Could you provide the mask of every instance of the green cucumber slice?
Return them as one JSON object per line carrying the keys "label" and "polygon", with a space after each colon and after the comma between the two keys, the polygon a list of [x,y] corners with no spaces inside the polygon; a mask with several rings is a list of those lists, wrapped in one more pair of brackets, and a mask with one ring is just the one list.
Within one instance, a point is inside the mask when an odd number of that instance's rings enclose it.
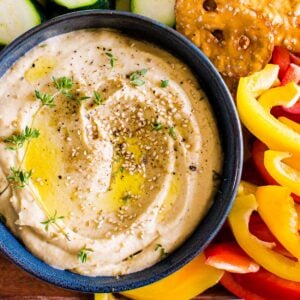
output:
{"label": "green cucumber slice", "polygon": [[97,3],[98,0],[54,0],[55,3],[66,8],[71,10],[72,9],[80,8],[84,7],[91,6]]}
{"label": "green cucumber slice", "polygon": [[113,0],[53,0],[50,2],[50,6],[51,12],[55,15],[57,15],[65,13],[70,11],[74,11],[88,9],[110,9],[114,8],[115,1]]}
{"label": "green cucumber slice", "polygon": [[34,5],[33,1],[27,0],[0,0],[0,44],[6,45],[23,33],[33,27],[39,25],[42,21],[42,16]]}
{"label": "green cucumber slice", "polygon": [[135,13],[149,17],[161,22],[171,27],[175,25],[175,4],[176,0],[155,0],[151,1],[145,0],[131,0],[131,10],[134,14]]}

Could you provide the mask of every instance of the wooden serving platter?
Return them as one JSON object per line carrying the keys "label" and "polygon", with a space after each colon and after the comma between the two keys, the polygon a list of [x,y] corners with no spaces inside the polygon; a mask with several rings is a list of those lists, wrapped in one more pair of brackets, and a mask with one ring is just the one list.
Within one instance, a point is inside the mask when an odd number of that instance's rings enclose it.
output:
{"label": "wooden serving platter", "polygon": [[[86,294],[65,290],[46,283],[28,274],[16,266],[1,254],[0,255],[0,299],[3,300],[93,300],[93,294]],[[231,300],[235,299],[221,287],[218,286],[208,291],[203,295],[197,297],[193,300]],[[160,299],[163,300],[172,300],[170,299]]]}

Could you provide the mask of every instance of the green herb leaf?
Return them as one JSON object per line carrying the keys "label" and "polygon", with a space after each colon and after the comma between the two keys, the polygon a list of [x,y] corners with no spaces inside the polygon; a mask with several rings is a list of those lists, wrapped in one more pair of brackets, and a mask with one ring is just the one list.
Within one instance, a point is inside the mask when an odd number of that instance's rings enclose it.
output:
{"label": "green herb leaf", "polygon": [[13,184],[15,188],[23,188],[27,185],[28,185],[32,175],[32,170],[29,171],[29,172],[22,170],[13,168],[9,168],[11,169],[11,175],[7,177],[7,181],[8,180],[10,184]]}
{"label": "green herb leaf", "polygon": [[56,88],[60,91],[67,90],[71,89],[73,86],[73,82],[71,78],[65,76],[58,78],[52,77],[54,83]]}
{"label": "green herb leaf", "polygon": [[169,80],[161,80],[160,88],[161,87],[162,88],[166,88],[169,84]]}
{"label": "green herb leaf", "polygon": [[62,219],[64,219],[64,216],[59,216],[58,218],[57,214],[57,210],[55,210],[54,215],[47,220],[42,222],[40,223],[44,225],[45,225],[45,230],[47,231],[49,230],[49,226],[53,224],[56,224],[57,220]]}
{"label": "green herb leaf", "polygon": [[78,98],[75,100],[80,101],[78,102],[84,101],[88,99],[89,99],[91,98],[87,96],[83,96]]}
{"label": "green herb leaf", "polygon": [[141,86],[145,84],[145,81],[141,79],[135,79],[130,82],[135,86]]}
{"label": "green herb leaf", "polygon": [[161,122],[157,122],[157,121],[153,123],[152,122],[152,126],[153,130],[158,131],[162,129],[163,127]]}
{"label": "green herb leaf", "polygon": [[85,263],[87,261],[88,257],[88,252],[93,252],[95,251],[91,248],[86,248],[86,246],[84,246],[78,253],[77,255],[78,259],[82,262],[80,263]]}
{"label": "green herb leaf", "polygon": [[177,137],[176,135],[175,128],[173,127],[169,127],[169,135],[174,139],[178,138]]}
{"label": "green herb leaf", "polygon": [[39,93],[41,92],[37,90],[35,90],[35,97],[41,101],[42,103],[42,105],[47,106],[51,108],[55,106],[54,100],[54,96],[51,95],[47,93],[43,94]]}
{"label": "green herb leaf", "polygon": [[109,59],[111,67],[114,68],[115,64],[117,60],[117,59],[112,53],[108,52],[105,53],[106,55]]}
{"label": "green herb leaf", "polygon": [[95,91],[94,92],[93,104],[94,103],[97,105],[101,105],[103,104],[103,100],[102,96],[99,92]]}
{"label": "green herb leaf", "polygon": [[38,138],[40,134],[39,130],[33,128],[29,128],[27,125],[24,130],[20,133],[19,134],[15,134],[9,137],[4,139],[3,142],[11,145],[7,147],[7,149],[15,151],[23,147],[25,142],[30,140],[34,138]]}
{"label": "green herb leaf", "polygon": [[132,73],[129,75],[129,79],[134,86],[141,86],[145,84],[145,81],[140,78],[145,75],[147,73],[148,69],[142,69],[137,71],[136,71]]}

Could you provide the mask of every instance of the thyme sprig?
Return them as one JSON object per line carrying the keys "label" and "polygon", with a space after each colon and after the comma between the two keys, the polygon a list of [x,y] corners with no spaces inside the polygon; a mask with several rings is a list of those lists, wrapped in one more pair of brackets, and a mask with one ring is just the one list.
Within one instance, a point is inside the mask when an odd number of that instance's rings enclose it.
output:
{"label": "thyme sprig", "polygon": [[95,251],[91,248],[87,248],[85,245],[78,253],[77,256],[80,262],[81,260],[81,263],[86,263],[86,262],[88,258],[88,252],[93,252]]}
{"label": "thyme sprig", "polygon": [[58,220],[64,219],[64,216],[57,216],[57,210],[55,210],[54,214],[45,221],[41,222],[41,224],[45,225],[45,230],[47,231],[49,230],[49,226],[57,223],[57,219]]}
{"label": "thyme sprig", "polygon": [[88,99],[91,97],[85,96],[81,96],[79,97],[72,93],[72,89],[74,86],[74,84],[71,78],[65,76],[57,78],[53,77],[52,77],[54,84],[55,87],[58,91],[60,93],[71,100],[73,100],[77,102],[79,104],[83,101]]}
{"label": "thyme sprig", "polygon": [[142,69],[137,71],[136,71],[132,73],[129,75],[129,79],[132,85],[137,86],[141,86],[145,84],[145,81],[142,79],[140,78],[143,77],[148,71],[148,69]]}
{"label": "thyme sprig", "polygon": [[47,93],[43,94],[40,91],[36,90],[35,91],[35,95],[36,99],[40,100],[43,106],[47,106],[51,108],[53,108],[55,106],[54,99],[55,97],[52,95]]}
{"label": "thyme sprig", "polygon": [[94,94],[93,103],[97,105],[102,105],[103,103],[103,99],[102,94],[96,91],[94,91],[93,94]]}
{"label": "thyme sprig", "polygon": [[28,172],[24,170],[13,168],[15,167],[10,167],[11,173],[12,174],[7,177],[8,182],[16,188],[23,188],[27,185],[28,185],[32,176],[32,170],[28,171]]}
{"label": "thyme sprig", "polygon": [[70,90],[73,88],[73,82],[71,78],[65,76],[57,78],[56,79],[53,75],[52,79],[54,83],[55,88],[63,95],[72,100],[75,100],[76,98],[71,92]]}
{"label": "thyme sprig", "polygon": [[38,138],[40,134],[39,130],[33,128],[29,128],[27,125],[24,130],[20,133],[18,134],[14,134],[7,138],[3,140],[5,144],[6,143],[11,145],[6,148],[7,149],[15,151],[23,147],[25,142],[30,140],[34,138]]}
{"label": "thyme sprig", "polygon": [[108,58],[109,58],[109,61],[112,69],[113,67],[114,69],[117,59],[118,61],[117,57],[115,57],[111,52],[107,52],[105,53]]}
{"label": "thyme sprig", "polygon": [[162,88],[166,88],[169,84],[169,80],[161,80],[160,88],[161,87]]}

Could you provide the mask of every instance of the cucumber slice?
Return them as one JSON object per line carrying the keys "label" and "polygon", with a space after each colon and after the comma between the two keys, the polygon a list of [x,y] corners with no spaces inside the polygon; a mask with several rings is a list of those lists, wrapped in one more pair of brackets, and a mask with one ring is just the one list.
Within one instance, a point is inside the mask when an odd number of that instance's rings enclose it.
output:
{"label": "cucumber slice", "polygon": [[130,11],[130,0],[116,0],[116,10],[125,11]]}
{"label": "cucumber slice", "polygon": [[131,10],[134,14],[135,13],[149,17],[161,22],[171,27],[175,25],[175,4],[176,0],[155,0],[151,1],[143,0],[131,0]]}
{"label": "cucumber slice", "polygon": [[26,31],[35,26],[39,25],[42,21],[42,16],[34,5],[33,1],[27,0],[0,0],[0,43],[5,45],[9,43],[17,37]]}
{"label": "cucumber slice", "polygon": [[66,8],[71,10],[73,9],[80,8],[84,7],[91,6],[97,3],[98,0],[54,0],[55,3]]}
{"label": "cucumber slice", "polygon": [[53,0],[53,2],[59,6],[60,6],[69,10],[73,10],[90,9],[106,9],[113,8],[114,4],[113,6],[114,1],[112,0]]}

